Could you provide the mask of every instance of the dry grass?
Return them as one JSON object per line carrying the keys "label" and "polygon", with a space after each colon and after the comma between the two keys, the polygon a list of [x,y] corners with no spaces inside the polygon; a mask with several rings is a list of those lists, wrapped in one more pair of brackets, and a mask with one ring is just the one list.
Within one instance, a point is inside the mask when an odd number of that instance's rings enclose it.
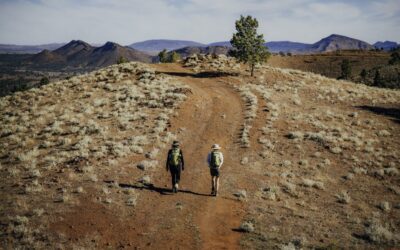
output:
{"label": "dry grass", "polygon": [[[23,211],[30,210],[42,218],[44,229],[54,218],[54,211],[65,212],[72,206],[97,190],[101,193],[99,199],[114,209],[121,209],[111,189],[106,187],[102,188],[104,178],[121,167],[121,163],[133,156],[143,154],[150,144],[159,145],[147,155],[151,160],[143,160],[144,165],[150,169],[158,166],[157,156],[160,148],[175,137],[168,130],[169,118],[186,98],[190,88],[164,75],[158,75],[146,65],[132,62],[112,66],[66,80],[51,83],[42,87],[0,98],[0,125],[2,129],[0,135],[0,173],[4,182],[1,186],[2,190],[7,187],[7,200],[2,209],[13,215],[25,214]],[[26,245],[23,240],[42,241],[37,239],[41,234],[34,232],[35,223],[10,224],[16,233],[7,240],[14,243],[17,248],[35,248],[35,244]],[[136,205],[136,196],[126,198],[128,206]],[[139,181],[149,184],[151,179],[149,174]],[[13,205],[13,201],[23,204],[19,207]]]}

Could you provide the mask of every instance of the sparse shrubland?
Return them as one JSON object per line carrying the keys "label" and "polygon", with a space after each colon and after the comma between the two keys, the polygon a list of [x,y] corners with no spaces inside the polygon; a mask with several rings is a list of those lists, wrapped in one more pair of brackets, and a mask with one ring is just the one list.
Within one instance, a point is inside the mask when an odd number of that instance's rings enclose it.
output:
{"label": "sparse shrubland", "polygon": [[[20,216],[28,210],[37,210],[40,204],[51,210],[65,204],[60,212],[68,210],[69,205],[79,202],[77,196],[86,195],[86,190],[101,189],[105,197],[101,199],[103,203],[117,206],[121,202],[110,198],[116,193],[113,188],[102,187],[105,171],[116,171],[115,167],[129,157],[144,159],[141,163],[145,171],[160,167],[157,159],[159,148],[150,149],[149,144],[154,144],[162,147],[175,137],[168,130],[169,116],[184,101],[189,90],[186,86],[163,75],[157,74],[145,65],[138,63],[121,63],[100,70],[57,82],[53,82],[37,88],[0,98],[0,122],[2,129],[0,139],[2,187],[18,184],[9,190],[3,204],[2,211],[10,216]],[[24,222],[18,225],[18,235],[10,234],[3,246],[32,246],[23,242],[33,235],[38,237],[46,231],[42,228],[34,229],[32,223]],[[47,183],[53,178],[59,178],[60,174],[70,178],[69,183]],[[47,228],[53,214],[42,212],[43,226]],[[134,206],[137,202],[137,194],[125,199],[128,206]],[[15,224],[11,223],[5,229],[2,233],[15,230]],[[23,207],[13,206],[12,200],[27,203]],[[150,183],[150,175],[139,181],[145,183]],[[148,156],[151,160],[144,160],[145,150],[150,150]],[[21,187],[24,194],[35,194],[22,196]],[[10,175],[14,178],[5,178]]]}
{"label": "sparse shrubland", "polygon": [[[195,95],[185,107],[180,106],[189,92],[187,87],[140,64],[122,64],[8,97],[0,99],[0,122],[3,128],[0,135],[0,173],[4,181],[1,187],[11,191],[5,195],[4,213],[11,216],[5,220],[4,234],[10,245],[42,238],[51,222],[87,205],[105,212],[111,211],[127,222],[127,231],[137,229],[128,221],[143,223],[134,233],[145,231],[148,235],[134,234],[146,244],[160,232],[193,228],[196,235],[204,236],[198,229],[197,221],[214,222],[215,215],[222,220],[221,227],[243,215],[232,228],[245,233],[241,239],[242,247],[252,249],[296,248],[300,249],[397,247],[400,229],[398,225],[400,201],[399,178],[399,156],[398,109],[400,94],[396,91],[375,88],[327,78],[315,74],[257,65],[256,77],[250,78],[233,59],[225,56],[197,55],[185,59],[184,64],[196,72],[191,79],[189,69],[182,69],[185,81],[192,81]],[[199,174],[192,179],[184,172],[180,193],[176,196],[162,195],[169,186],[162,157],[168,142],[185,137],[184,151],[197,160],[188,172]],[[227,163],[223,168],[219,195],[216,199],[200,195],[191,195],[204,187],[209,171],[196,167],[203,166],[203,142],[213,140],[222,144]],[[176,64],[162,65],[153,66],[158,69],[175,69]],[[169,119],[179,112],[177,119],[183,123],[177,124]],[[219,71],[208,80],[205,72]],[[232,100],[244,110],[233,110]],[[203,94],[214,89],[205,101]],[[225,70],[239,73],[224,75]],[[206,114],[201,110],[218,110]],[[371,218],[378,218],[375,224],[370,222]],[[34,225],[44,225],[35,231]],[[178,208],[179,214],[170,213]],[[28,219],[15,219],[17,215]],[[199,141],[195,138],[204,132]],[[177,199],[171,206],[170,199]],[[162,209],[153,209],[156,204]]]}
{"label": "sparse shrubland", "polygon": [[[241,157],[238,162],[246,169],[246,177],[261,182],[260,171],[267,176],[261,179],[266,182],[278,182],[279,193],[276,188],[267,188],[247,197],[252,216],[259,218],[259,222],[269,226],[257,230],[265,233],[267,238],[275,237],[287,243],[291,239],[282,235],[284,231],[296,227],[306,227],[301,219],[326,218],[327,213],[336,215],[329,218],[335,222],[335,231],[350,242],[355,229],[345,224],[346,219],[340,215],[341,211],[348,210],[357,217],[356,225],[361,224],[360,220],[370,212],[378,209],[393,214],[394,208],[386,203],[369,202],[374,197],[383,196],[393,200],[396,188],[393,184],[397,181],[400,149],[397,135],[393,137],[398,130],[396,108],[382,108],[399,106],[400,92],[355,84],[347,81],[327,78],[320,75],[294,70],[274,68],[267,66],[260,66],[260,74],[257,79],[237,78],[239,83],[231,84],[239,93],[244,103],[244,125],[240,135],[240,146],[250,147],[251,136],[258,144],[250,148],[260,150],[259,154],[253,156],[250,165]],[[310,227],[307,247],[326,246],[312,239],[315,225]],[[243,240],[250,247],[254,247],[254,238],[250,235]],[[279,211],[282,200],[287,202],[286,208],[288,212]],[[358,211],[354,206],[358,207],[361,201],[364,211]],[[392,184],[388,191],[384,186],[385,181]],[[330,225],[327,221],[321,229],[325,231]],[[290,220],[280,220],[281,216],[289,216]],[[270,226],[275,225],[277,232],[271,231]],[[369,244],[361,240],[356,244]],[[265,242],[260,240],[260,246],[264,246]],[[368,191],[372,184],[375,190]],[[393,246],[393,241],[387,241],[389,245]],[[397,234],[400,228],[394,226]],[[350,243],[345,246],[352,247],[354,243]],[[341,245],[331,241],[336,247]],[[203,68],[196,63],[196,68]],[[390,219],[385,216],[385,222]],[[400,202],[397,196],[396,203]]]}

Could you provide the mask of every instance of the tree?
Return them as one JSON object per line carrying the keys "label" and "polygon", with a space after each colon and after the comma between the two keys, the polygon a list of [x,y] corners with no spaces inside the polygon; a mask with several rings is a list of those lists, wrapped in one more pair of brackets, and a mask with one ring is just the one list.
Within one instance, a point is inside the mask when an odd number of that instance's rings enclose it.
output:
{"label": "tree", "polygon": [[381,77],[380,74],[379,70],[376,70],[373,83],[375,85],[373,86],[383,87],[383,82]]}
{"label": "tree", "polygon": [[176,62],[181,59],[180,55],[176,52],[174,51],[168,55],[168,62],[174,63],[175,62]]}
{"label": "tree", "polygon": [[365,82],[366,81],[367,73],[366,69],[362,69],[361,73],[360,71],[360,76],[362,80],[362,82]]}
{"label": "tree", "polygon": [[159,51],[158,58],[159,56],[159,61],[162,63],[166,63],[168,60],[167,50],[165,49],[163,49],[160,53]]}
{"label": "tree", "polygon": [[349,79],[351,75],[351,68],[350,61],[348,59],[344,59],[341,64],[341,76],[338,78],[343,79]]}
{"label": "tree", "polygon": [[120,64],[128,62],[128,60],[124,57],[122,56],[121,55],[117,61],[117,64]]}
{"label": "tree", "polygon": [[258,21],[250,16],[245,17],[241,15],[240,19],[235,22],[236,30],[237,32],[233,34],[233,36],[230,42],[233,46],[233,50],[231,50],[230,55],[235,57],[239,62],[243,62],[249,65],[251,72],[251,76],[255,75],[254,74],[254,68],[257,63],[261,63],[266,62],[270,54],[267,49],[264,45],[265,41],[262,35],[257,34]]}

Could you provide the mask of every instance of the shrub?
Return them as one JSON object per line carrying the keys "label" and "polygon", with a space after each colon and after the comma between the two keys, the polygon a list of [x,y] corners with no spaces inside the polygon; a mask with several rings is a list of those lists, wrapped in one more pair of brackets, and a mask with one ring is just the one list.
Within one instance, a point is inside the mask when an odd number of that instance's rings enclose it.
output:
{"label": "shrub", "polygon": [[380,72],[379,70],[376,70],[373,82],[373,85],[379,87],[384,87],[384,83],[381,77]]}
{"label": "shrub", "polygon": [[39,84],[40,86],[44,85],[49,84],[50,81],[48,77],[44,76],[46,77],[42,77]]}
{"label": "shrub", "polygon": [[129,206],[136,206],[137,202],[137,197],[135,196],[130,196],[132,197],[128,198],[126,204]]}
{"label": "shrub", "polygon": [[400,63],[400,50],[395,50],[397,51],[392,52],[390,56],[391,57],[389,61],[390,66],[391,65],[398,64]]}
{"label": "shrub", "polygon": [[319,181],[315,181],[310,179],[303,179],[302,181],[302,185],[306,187],[311,187],[319,189],[324,189],[324,185],[323,183]]}
{"label": "shrub", "polygon": [[240,231],[249,233],[254,231],[255,230],[254,226],[252,222],[246,221],[247,222],[243,222],[240,226],[239,229]]}
{"label": "shrub", "polygon": [[390,243],[395,240],[393,233],[389,231],[386,227],[382,226],[378,221],[374,221],[370,223],[370,224],[367,228],[365,233],[368,239],[373,242],[379,244],[385,244]]}
{"label": "shrub", "polygon": [[346,191],[342,191],[338,194],[336,194],[337,201],[340,203],[346,204],[350,203],[351,198],[350,197]]}
{"label": "shrub", "polygon": [[122,64],[128,62],[128,61],[125,57],[121,56],[120,56],[117,61],[117,64]]}
{"label": "shrub", "polygon": [[362,69],[362,72],[361,70],[360,75],[362,82],[365,82],[367,77],[367,73],[366,69]]}

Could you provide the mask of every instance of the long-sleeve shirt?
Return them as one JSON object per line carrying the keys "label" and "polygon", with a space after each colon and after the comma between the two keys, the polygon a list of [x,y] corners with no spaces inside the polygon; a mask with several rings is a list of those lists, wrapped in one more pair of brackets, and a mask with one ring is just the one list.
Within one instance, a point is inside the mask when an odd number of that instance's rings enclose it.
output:
{"label": "long-sleeve shirt", "polygon": [[[184,160],[183,153],[181,149],[179,149],[180,151],[180,164],[183,171],[184,169]],[[169,169],[169,162],[170,162],[169,160],[172,154],[172,150],[171,148],[168,152],[166,163],[166,168]]]}
{"label": "long-sleeve shirt", "polygon": [[[219,166],[220,167],[223,165],[224,159],[222,152],[218,151],[216,152],[220,154],[220,158],[221,162]],[[210,167],[211,165],[211,153],[213,152],[210,152],[207,157],[207,162]]]}

